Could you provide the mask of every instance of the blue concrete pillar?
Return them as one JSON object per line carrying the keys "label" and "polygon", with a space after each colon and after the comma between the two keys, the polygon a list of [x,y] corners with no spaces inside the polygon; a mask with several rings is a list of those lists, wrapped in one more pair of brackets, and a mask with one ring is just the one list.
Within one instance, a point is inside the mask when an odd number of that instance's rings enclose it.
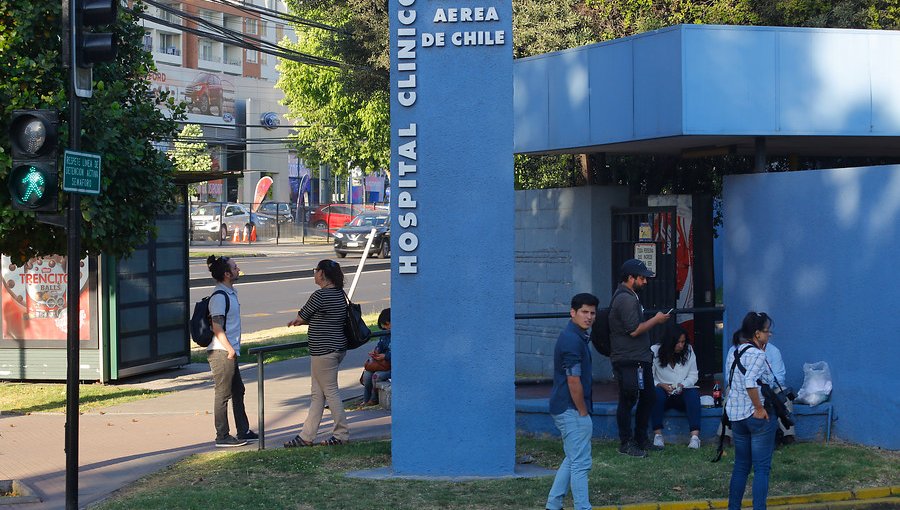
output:
{"label": "blue concrete pillar", "polygon": [[496,476],[513,474],[515,458],[514,375],[514,211],[512,93],[512,10],[510,0],[485,2],[429,0],[390,0],[391,91],[392,339],[393,470],[396,475],[451,476],[457,475]]}

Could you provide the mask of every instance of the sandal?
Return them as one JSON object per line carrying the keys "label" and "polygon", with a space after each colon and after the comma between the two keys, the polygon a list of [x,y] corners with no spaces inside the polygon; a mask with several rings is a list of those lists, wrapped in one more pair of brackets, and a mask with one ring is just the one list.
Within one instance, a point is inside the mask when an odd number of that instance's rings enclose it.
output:
{"label": "sandal", "polygon": [[305,447],[310,447],[315,445],[311,442],[307,441],[303,439],[298,435],[289,441],[284,443],[284,448]]}
{"label": "sandal", "polygon": [[330,438],[326,440],[321,443],[322,446],[334,446],[343,445],[347,443],[349,441],[343,441],[339,439],[334,436],[331,436]]}

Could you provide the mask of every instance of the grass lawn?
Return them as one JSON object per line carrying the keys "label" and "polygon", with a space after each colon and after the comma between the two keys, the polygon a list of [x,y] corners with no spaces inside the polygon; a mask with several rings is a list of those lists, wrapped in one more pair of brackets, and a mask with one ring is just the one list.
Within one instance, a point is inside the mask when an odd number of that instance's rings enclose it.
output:
{"label": "grass lawn", "polygon": [[[99,509],[195,509],[220,508],[265,509],[444,509],[449,508],[496,509],[543,508],[552,478],[474,481],[457,483],[401,480],[372,481],[347,478],[343,473],[390,465],[390,441],[355,442],[345,446],[212,453],[191,457],[168,469],[135,483],[100,505]],[[645,460],[619,455],[613,442],[594,442],[594,465],[590,478],[591,502],[596,505],[725,498],[731,469],[730,455],[717,464],[710,463],[715,448],[708,444],[696,452],[675,444]],[[781,449],[774,454],[770,496],[892,485],[899,484],[900,453],[840,444],[805,443]],[[559,439],[518,437],[517,455],[531,454],[538,465],[555,469],[564,457]]]}
{"label": "grass lawn", "polygon": [[[306,342],[308,338],[307,334],[308,326],[292,327],[285,326],[241,335],[241,351],[238,358],[241,363],[258,361],[256,355],[248,355],[248,350],[253,347],[282,344],[297,342]],[[308,348],[297,348],[273,352],[266,355],[264,362],[268,363],[301,357],[308,355]],[[208,363],[206,349],[191,343],[191,363]],[[363,318],[373,332],[380,331],[376,324],[378,313],[374,314],[367,314]]]}
{"label": "grass lawn", "polygon": [[[64,412],[66,407],[66,383],[18,383],[0,382],[0,411],[16,413],[53,412]],[[97,384],[81,384],[79,388],[79,411],[83,412],[137,400],[159,396],[170,392],[120,387]]]}

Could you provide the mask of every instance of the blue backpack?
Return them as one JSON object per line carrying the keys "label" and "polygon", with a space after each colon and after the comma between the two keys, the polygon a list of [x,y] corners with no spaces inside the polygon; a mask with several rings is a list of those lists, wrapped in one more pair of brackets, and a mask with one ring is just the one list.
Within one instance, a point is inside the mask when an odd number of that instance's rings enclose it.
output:
{"label": "blue backpack", "polygon": [[227,295],[223,290],[217,290],[209,296],[205,297],[196,303],[190,321],[190,333],[193,340],[196,344],[202,347],[208,347],[214,338],[208,304],[212,296],[219,294],[225,297],[225,316],[227,322],[227,316],[230,306],[230,300]]}

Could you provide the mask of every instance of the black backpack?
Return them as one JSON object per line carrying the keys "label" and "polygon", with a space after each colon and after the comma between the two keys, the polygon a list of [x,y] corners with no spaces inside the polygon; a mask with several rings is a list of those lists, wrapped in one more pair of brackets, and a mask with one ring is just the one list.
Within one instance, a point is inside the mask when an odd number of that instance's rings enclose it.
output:
{"label": "black backpack", "polygon": [[597,352],[604,356],[610,357],[611,352],[611,335],[610,330],[609,315],[613,302],[617,295],[624,292],[618,288],[611,298],[609,307],[598,310],[591,332],[590,339]]}
{"label": "black backpack", "polygon": [[214,338],[208,306],[208,303],[212,296],[219,294],[225,296],[225,316],[227,321],[227,316],[230,306],[230,300],[227,295],[223,290],[217,290],[209,296],[205,297],[196,303],[190,321],[190,333],[193,340],[196,344],[202,347],[208,347]]}

